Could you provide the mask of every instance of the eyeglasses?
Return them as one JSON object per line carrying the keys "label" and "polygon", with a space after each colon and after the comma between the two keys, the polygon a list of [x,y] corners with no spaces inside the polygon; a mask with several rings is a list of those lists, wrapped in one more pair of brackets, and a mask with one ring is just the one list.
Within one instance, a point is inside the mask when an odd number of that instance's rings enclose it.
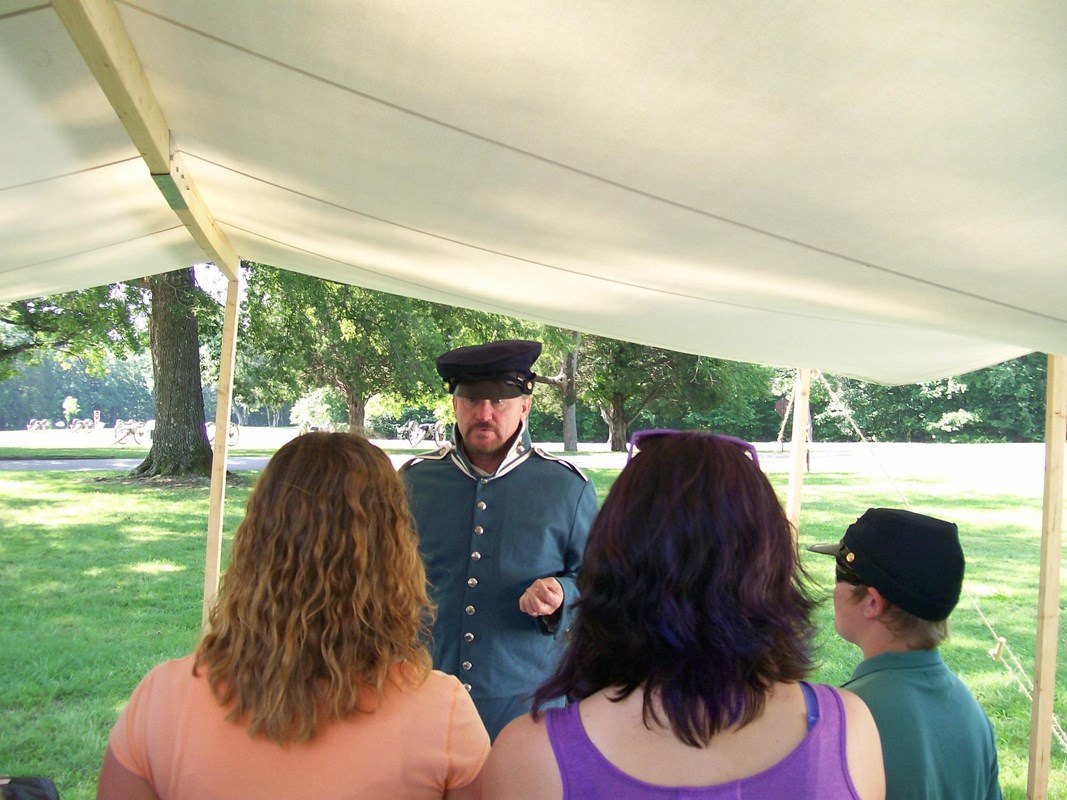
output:
{"label": "eyeglasses", "polygon": [[650,440],[673,435],[686,434],[722,441],[738,447],[744,451],[758,467],[759,463],[758,455],[755,446],[745,440],[728,435],[694,431],[684,431],[672,429],[651,429],[633,433],[630,439],[628,448],[627,463],[629,463],[642,447],[642,443],[646,443]]}
{"label": "eyeglasses", "polygon": [[854,585],[862,585],[866,582],[850,567],[850,562],[856,557],[843,543],[835,559],[835,578],[837,582],[842,582]]}

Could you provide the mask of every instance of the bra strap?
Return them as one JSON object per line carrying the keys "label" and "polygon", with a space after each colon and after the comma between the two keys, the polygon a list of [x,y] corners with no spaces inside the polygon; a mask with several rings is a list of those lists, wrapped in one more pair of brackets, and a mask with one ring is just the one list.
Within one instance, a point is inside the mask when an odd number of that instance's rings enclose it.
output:
{"label": "bra strap", "polygon": [[807,726],[809,731],[813,728],[819,718],[819,708],[817,699],[813,687],[805,681],[801,681],[800,686],[804,695],[807,712]]}

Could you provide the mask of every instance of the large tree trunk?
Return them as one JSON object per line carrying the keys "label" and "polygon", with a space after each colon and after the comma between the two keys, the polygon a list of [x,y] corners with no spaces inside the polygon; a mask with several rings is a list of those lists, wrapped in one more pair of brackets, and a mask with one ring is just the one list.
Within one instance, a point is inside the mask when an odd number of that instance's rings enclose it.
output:
{"label": "large tree trunk", "polygon": [[192,268],[151,276],[146,281],[152,295],[149,327],[155,389],[155,426],[151,448],[146,460],[129,474],[142,477],[184,475],[210,476],[212,451],[207,439],[200,372],[199,338],[195,313],[195,287]]}
{"label": "large tree trunk", "polygon": [[364,436],[365,428],[366,400],[359,391],[345,387],[345,391],[348,414],[348,421],[349,431]]}
{"label": "large tree trunk", "polygon": [[562,402],[563,438],[564,452],[578,452],[578,441],[576,419],[577,389],[577,374],[578,354],[581,338],[581,332],[573,332],[573,348],[564,355],[563,362],[563,389]]}
{"label": "large tree trunk", "polygon": [[627,448],[627,432],[628,422],[625,411],[625,404],[626,398],[622,393],[617,393],[612,396],[610,406],[606,406],[601,402],[600,407],[601,416],[608,425],[608,441],[611,452],[625,452]]}

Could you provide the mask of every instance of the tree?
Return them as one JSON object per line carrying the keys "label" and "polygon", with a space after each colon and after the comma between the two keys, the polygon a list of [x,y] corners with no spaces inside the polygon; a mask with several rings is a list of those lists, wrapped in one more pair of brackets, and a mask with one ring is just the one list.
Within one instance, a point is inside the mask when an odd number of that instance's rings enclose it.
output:
{"label": "tree", "polygon": [[46,352],[60,352],[69,357],[82,359],[89,371],[99,371],[106,354],[136,352],[144,349],[143,335],[135,320],[143,311],[142,299],[136,289],[123,283],[73,292],[0,304],[0,380],[10,377],[22,365],[37,363]]}
{"label": "tree", "polygon": [[20,358],[30,356],[39,359],[47,350],[82,359],[89,372],[104,373],[111,355],[143,351],[146,320],[154,376],[156,428],[148,458],[130,474],[137,476],[192,474],[205,475],[210,473],[211,453],[204,427],[204,410],[200,376],[199,325],[217,329],[221,309],[196,287],[192,267],[135,281],[0,305],[0,374],[10,374]]}
{"label": "tree", "polygon": [[1045,433],[1045,402],[1047,359],[1045,354],[1037,352],[961,376],[967,384],[966,407],[978,420],[972,429],[985,441],[1035,442],[1043,440]]}
{"label": "tree", "polygon": [[375,393],[390,393],[407,398],[426,396],[441,383],[434,370],[433,355],[447,349],[437,318],[445,313],[430,303],[331,282],[262,265],[253,265],[249,275],[246,305],[248,346],[254,349],[261,366],[256,374],[266,377],[268,371],[275,383],[270,397],[295,401],[309,387],[332,387],[345,397],[350,431],[364,430],[366,403]]}
{"label": "tree", "polygon": [[561,350],[559,373],[553,376],[541,376],[541,381],[557,388],[560,393],[563,449],[568,452],[576,452],[578,448],[577,417],[577,406],[579,398],[578,381],[578,365],[582,334],[577,331],[546,328],[544,334],[545,343],[550,347],[554,344]]}
{"label": "tree", "polygon": [[654,425],[658,416],[684,421],[687,415],[706,414],[735,397],[761,384],[769,394],[770,371],[762,367],[709,358],[593,336],[588,336],[583,343],[579,372],[582,377],[582,393],[596,403],[608,425],[610,449],[614,451],[626,450],[628,428],[644,413]]}
{"label": "tree", "polygon": [[[1044,434],[1044,398],[1046,359],[1041,353],[1031,354],[963,375],[925,383],[888,386],[841,378],[831,380],[839,391],[844,406],[827,403],[825,410],[816,414],[816,425],[821,426],[826,437],[853,439],[855,435],[845,416],[849,414],[865,436],[885,441],[921,442],[1040,441]],[[816,404],[816,394],[813,388],[813,408]]]}
{"label": "tree", "polygon": [[[751,441],[770,441],[776,438],[782,420],[775,409],[775,402],[778,398],[773,389],[774,368],[748,363],[721,360],[714,361],[713,376],[720,386],[710,405],[694,405],[690,408],[677,426],[688,429],[699,429],[730,434]],[[661,413],[656,420],[656,424],[674,428],[677,424]]]}
{"label": "tree", "polygon": [[[287,346],[281,333],[288,315],[286,295],[280,285],[268,286],[267,273],[272,268],[249,262],[242,262],[245,291],[242,310],[238,317],[239,326],[233,392],[235,411],[241,416],[241,407],[267,409],[269,425],[287,424],[289,420],[283,418],[282,409],[292,406],[307,390],[301,383],[301,359],[296,348]],[[221,337],[211,337],[209,350],[213,355],[221,351]]]}
{"label": "tree", "polygon": [[[877,440],[890,441],[924,442],[937,437],[931,431],[930,421],[940,419],[945,412],[960,408],[958,397],[967,387],[955,381],[938,381],[921,384],[889,386],[842,378],[835,381],[841,404],[827,402],[825,410],[814,414],[817,428],[823,427],[819,423],[829,423],[833,426],[823,434],[823,438],[830,438],[832,429],[836,428],[836,438],[855,439],[855,434],[848,420],[849,416],[865,437]],[[814,390],[811,407],[817,408]]]}
{"label": "tree", "polygon": [[62,399],[69,395],[79,398],[85,417],[98,410],[103,424],[111,424],[118,418],[147,419],[153,415],[152,396],[149,388],[151,367],[148,353],[119,356],[105,354],[99,372],[90,373],[83,361],[59,352],[48,351],[41,354],[37,363],[17,363],[18,373],[0,383],[0,430],[22,429],[30,418],[54,418],[60,412]]}
{"label": "tree", "polygon": [[155,427],[151,448],[145,460],[131,472],[131,476],[144,477],[186,475],[210,475],[212,452],[206,434],[200,367],[199,337],[197,311],[204,308],[204,294],[196,287],[192,267],[145,278],[144,283],[151,295],[151,311],[149,327],[155,388]]}
{"label": "tree", "polygon": [[321,429],[332,430],[335,422],[342,418],[338,412],[347,411],[344,407],[344,401],[335,390],[328,388],[318,388],[300,398],[292,407],[290,414],[290,421],[304,431],[315,429]]}
{"label": "tree", "polygon": [[80,412],[80,406],[76,397],[68,395],[64,400],[62,404],[62,409],[65,421],[69,427],[72,419],[76,417]]}
{"label": "tree", "polygon": [[[294,356],[291,352],[275,354],[260,350],[247,330],[239,343],[234,380],[234,408],[240,418],[242,406],[248,409],[266,409],[268,413],[268,424],[275,426],[282,423],[282,409],[295,403],[301,392],[296,370],[284,362]],[[246,424],[242,418],[241,424]]]}
{"label": "tree", "polygon": [[578,367],[579,351],[581,343],[581,332],[572,331],[572,346],[563,354],[561,371],[563,384],[561,388],[563,410],[562,417],[564,450],[568,452],[578,452],[577,421],[576,415],[578,396]]}

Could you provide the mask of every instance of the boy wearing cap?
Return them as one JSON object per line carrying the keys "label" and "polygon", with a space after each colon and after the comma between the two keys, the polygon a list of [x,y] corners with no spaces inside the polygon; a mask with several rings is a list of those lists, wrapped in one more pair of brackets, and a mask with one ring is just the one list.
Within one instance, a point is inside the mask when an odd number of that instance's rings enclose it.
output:
{"label": "boy wearing cap", "polygon": [[870,708],[882,738],[888,800],[998,800],[1002,797],[992,724],[970,691],[946,665],[937,648],[947,636],[947,619],[959,600],[965,565],[956,524],[906,510],[871,508],[849,527],[839,543],[812,545],[808,550],[836,556],[836,581],[834,593],[835,629],[845,639],[861,648],[864,658],[844,687],[859,695]]}
{"label": "boy wearing cap", "polygon": [[594,485],[575,467],[532,446],[527,426],[535,375],[531,368],[542,350],[539,342],[510,340],[454,349],[437,358],[437,369],[451,393],[456,420],[454,444],[407,462],[402,468],[432,597],[437,606],[432,645],[433,667],[458,676],[471,695],[492,738],[507,722],[529,710],[529,695],[553,672],[577,592],[576,579],[597,505]]}

